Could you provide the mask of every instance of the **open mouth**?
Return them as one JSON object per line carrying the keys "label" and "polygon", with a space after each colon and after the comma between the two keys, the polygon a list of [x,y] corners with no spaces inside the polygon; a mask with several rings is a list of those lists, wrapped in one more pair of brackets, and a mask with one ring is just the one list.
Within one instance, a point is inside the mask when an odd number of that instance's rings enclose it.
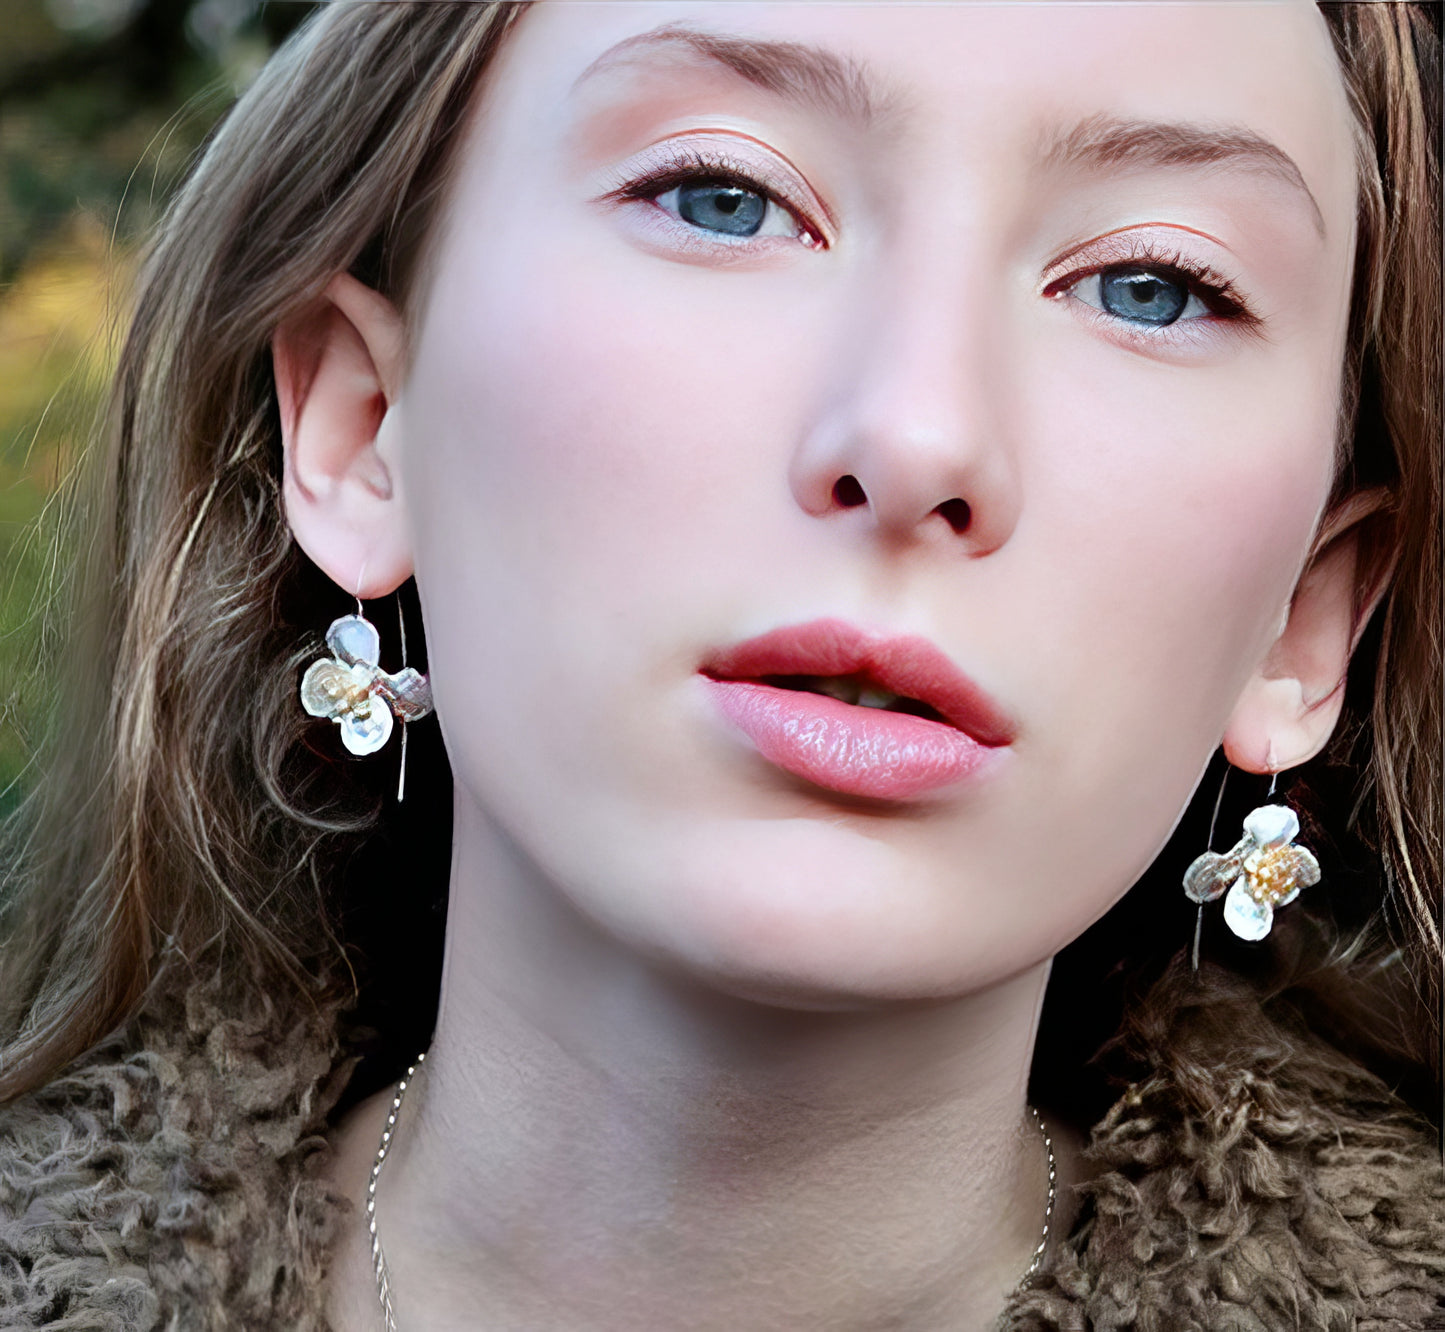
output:
{"label": "open mouth", "polygon": [[964,735],[986,747],[1007,746],[1017,730],[1009,715],[932,643],[919,636],[885,636],[832,617],[784,627],[712,652],[701,662],[700,673],[716,683],[748,684],[774,697],[793,695],[793,714],[808,694],[844,707],[844,712],[831,714],[841,726],[852,716],[861,724],[866,715],[882,725],[887,717],[935,724],[907,734]]}
{"label": "open mouth", "polygon": [[760,683],[787,690],[823,695],[850,705],[910,715],[947,725],[953,725],[937,709],[920,700],[892,692],[876,682],[865,671],[852,674],[828,676],[802,675],[767,675],[759,678]]}
{"label": "open mouth", "polygon": [[837,619],[826,618],[774,630],[709,654],[698,671],[722,716],[771,764],[818,786],[849,795],[904,800],[992,772],[1017,733],[1011,718],[929,641],[919,636],[885,636]]}

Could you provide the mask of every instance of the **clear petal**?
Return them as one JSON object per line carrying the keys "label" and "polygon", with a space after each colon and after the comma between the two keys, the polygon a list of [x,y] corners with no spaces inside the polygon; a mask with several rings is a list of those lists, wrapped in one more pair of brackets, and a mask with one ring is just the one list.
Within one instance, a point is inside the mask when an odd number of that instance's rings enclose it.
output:
{"label": "clear petal", "polygon": [[1186,870],[1183,881],[1184,892],[1191,901],[1202,904],[1215,900],[1223,894],[1230,883],[1240,872],[1240,860],[1236,853],[1205,852],[1195,859]]}
{"label": "clear petal", "polygon": [[1256,808],[1244,819],[1244,827],[1247,834],[1261,847],[1279,846],[1292,841],[1299,831],[1299,820],[1294,810],[1284,805],[1272,804]]}
{"label": "clear petal", "polygon": [[374,689],[391,704],[397,717],[405,721],[413,721],[426,716],[432,711],[432,699],[428,678],[413,668],[406,668],[394,675],[377,672]]}
{"label": "clear petal", "polygon": [[360,663],[375,668],[379,662],[380,648],[379,633],[371,623],[359,615],[350,615],[335,620],[328,629],[326,640],[329,647],[340,659],[350,665]]}
{"label": "clear petal", "polygon": [[383,700],[375,698],[366,714],[349,713],[340,718],[343,743],[350,752],[357,755],[367,755],[375,752],[385,745],[392,731],[393,719],[389,708]]}
{"label": "clear petal", "polygon": [[1246,879],[1242,876],[1234,882],[1225,898],[1224,911],[1224,921],[1236,936],[1247,941],[1259,941],[1268,935],[1272,927],[1273,909],[1266,903],[1258,902],[1248,891]]}
{"label": "clear petal", "polygon": [[313,663],[304,674],[300,689],[300,698],[306,712],[315,717],[334,718],[346,710],[348,698],[353,687],[353,669],[332,659],[324,658]]}
{"label": "clear petal", "polygon": [[1321,877],[1321,871],[1317,858],[1305,847],[1297,845],[1293,849],[1295,853],[1299,887],[1308,887],[1317,884]]}

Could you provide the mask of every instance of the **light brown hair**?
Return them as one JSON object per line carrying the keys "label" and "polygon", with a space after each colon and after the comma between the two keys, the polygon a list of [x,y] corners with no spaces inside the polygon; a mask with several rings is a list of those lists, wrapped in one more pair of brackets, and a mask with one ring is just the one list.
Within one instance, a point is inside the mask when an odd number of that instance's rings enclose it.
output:
{"label": "light brown hair", "polygon": [[[397,2],[324,5],[271,60],[216,133],[157,230],[135,292],[134,313],[74,530],[82,535],[64,712],[43,779],[14,820],[0,900],[0,1100],[40,1085],[122,1023],[175,960],[317,1003],[348,975],[338,931],[340,866],[353,847],[391,818],[364,768],[330,758],[296,703],[296,681],[339,597],[292,543],[280,501],[281,445],[269,346],[274,329],[312,306],[334,273],[349,270],[402,304],[415,289],[421,250],[444,195],[451,155],[477,83],[522,4]],[[1389,570],[1390,588],[1354,670],[1370,675],[1363,697],[1350,700],[1334,751],[1355,773],[1358,819],[1384,870],[1381,910],[1414,993],[1433,996],[1440,968],[1441,603],[1438,36],[1420,5],[1322,4],[1357,117],[1361,224],[1337,500],[1365,485],[1387,485],[1393,504],[1371,531],[1363,579]]]}

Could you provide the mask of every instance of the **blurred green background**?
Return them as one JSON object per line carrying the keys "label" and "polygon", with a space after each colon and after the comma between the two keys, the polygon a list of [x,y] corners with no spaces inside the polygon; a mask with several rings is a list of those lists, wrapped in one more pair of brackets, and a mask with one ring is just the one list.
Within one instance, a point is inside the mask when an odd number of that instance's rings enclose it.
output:
{"label": "blurred green background", "polygon": [[61,525],[64,497],[102,398],[126,312],[129,282],[148,229],[213,126],[279,42],[313,7],[301,0],[0,0],[0,816],[17,804],[53,702],[47,685],[60,641],[57,613],[67,560]]}

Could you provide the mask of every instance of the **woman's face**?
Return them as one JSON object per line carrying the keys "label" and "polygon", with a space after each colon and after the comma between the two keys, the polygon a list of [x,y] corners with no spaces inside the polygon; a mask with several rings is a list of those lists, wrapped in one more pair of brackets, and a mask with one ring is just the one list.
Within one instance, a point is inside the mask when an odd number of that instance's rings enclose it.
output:
{"label": "woman's face", "polygon": [[[806,1006],[967,993],[1039,963],[1104,912],[1157,854],[1276,640],[1328,492],[1354,245],[1355,183],[1348,109],[1326,29],[1312,3],[756,4],[719,3],[536,4],[505,39],[465,138],[415,330],[411,371],[382,434],[397,461],[426,621],[435,698],[460,794],[496,822],[523,860],[614,937],[726,990]],[[924,719],[846,702],[859,677],[934,707]]]}

